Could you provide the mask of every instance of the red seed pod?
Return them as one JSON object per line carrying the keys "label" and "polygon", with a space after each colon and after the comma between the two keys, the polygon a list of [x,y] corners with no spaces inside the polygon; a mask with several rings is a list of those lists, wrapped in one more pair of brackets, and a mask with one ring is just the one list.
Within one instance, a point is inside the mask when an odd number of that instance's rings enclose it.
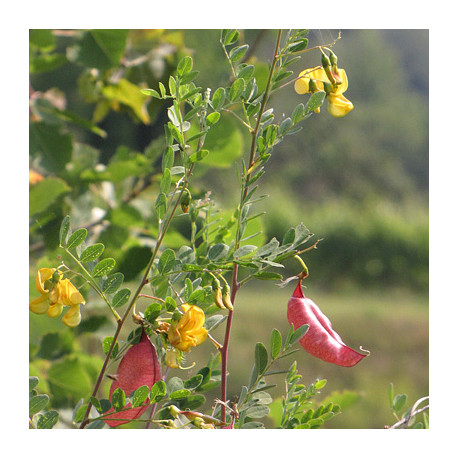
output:
{"label": "red seed pod", "polygon": [[310,354],[325,361],[333,363],[341,366],[350,367],[356,365],[363,357],[368,356],[359,353],[345,345],[340,337],[332,328],[331,322],[311,299],[305,297],[302,290],[301,280],[300,279],[298,285],[288,303],[287,315],[289,323],[293,325],[295,329],[305,324],[309,325],[308,331],[299,341],[300,345]]}
{"label": "red seed pod", "polygon": [[[110,389],[110,400],[115,389],[121,388],[128,397],[132,392],[141,386],[146,385],[150,388],[161,378],[161,370],[155,346],[152,343],[143,329],[141,338],[139,343],[132,346],[126,353],[122,359],[118,367],[116,378],[113,382]],[[104,420],[109,426],[114,427],[127,423],[131,420],[138,418],[150,405],[146,405],[127,410],[114,413]],[[113,406],[107,413],[114,411]],[[129,402],[126,407],[132,406]],[[124,420],[116,420],[117,418]]]}

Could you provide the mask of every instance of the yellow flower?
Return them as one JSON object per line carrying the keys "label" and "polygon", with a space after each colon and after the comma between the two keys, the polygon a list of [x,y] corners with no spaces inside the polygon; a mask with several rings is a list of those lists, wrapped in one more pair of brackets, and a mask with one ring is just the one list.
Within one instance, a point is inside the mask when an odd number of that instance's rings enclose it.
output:
{"label": "yellow flower", "polygon": [[40,297],[30,302],[29,308],[33,313],[40,314],[46,313],[50,305],[53,305],[57,303],[59,298],[59,281],[53,283],[53,275],[56,271],[59,277],[61,276],[61,272],[51,268],[43,268],[38,271],[36,279],[36,290],[40,293]]}
{"label": "yellow flower", "polygon": [[182,307],[185,313],[184,314],[177,323],[172,323],[168,332],[168,338],[171,345],[180,350],[187,352],[192,347],[199,345],[205,341],[209,332],[203,327],[205,323],[205,316],[203,311],[199,307],[186,304],[183,304]]}
{"label": "yellow flower", "polygon": [[65,313],[62,319],[62,322],[69,327],[74,327],[79,325],[81,321],[80,306],[80,304],[72,306],[71,306],[69,310]]}
{"label": "yellow flower", "polygon": [[[349,113],[354,108],[352,103],[342,95],[348,88],[348,81],[346,73],[344,69],[335,69],[337,76],[341,79],[341,84],[332,84],[323,68],[317,68],[315,69],[307,69],[301,72],[299,76],[305,75],[295,82],[295,90],[298,94],[302,94],[312,92],[312,87],[314,82],[318,91],[326,91],[327,95],[327,99],[329,103],[328,110],[333,117],[342,117]],[[315,112],[319,112],[318,108]]]}
{"label": "yellow flower", "polygon": [[84,304],[85,300],[81,294],[69,279],[62,279],[62,273],[56,269],[48,268],[43,268],[38,271],[36,279],[36,290],[40,293],[40,297],[30,302],[29,308],[33,313],[40,314],[46,313],[49,317],[54,318],[60,316],[63,310],[63,306],[69,306],[70,308],[64,316],[63,323],[70,327],[76,326],[81,322],[80,308],[80,304]]}

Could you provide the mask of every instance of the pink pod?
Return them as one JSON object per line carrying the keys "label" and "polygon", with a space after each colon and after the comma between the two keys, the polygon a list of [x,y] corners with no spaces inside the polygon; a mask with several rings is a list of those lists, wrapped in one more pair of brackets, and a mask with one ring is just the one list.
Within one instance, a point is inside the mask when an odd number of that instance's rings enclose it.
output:
{"label": "pink pod", "polygon": [[[110,389],[110,401],[114,392],[117,388],[121,388],[125,393],[127,397],[135,390],[141,386],[146,385],[150,388],[161,378],[161,369],[155,347],[150,340],[143,329],[141,338],[139,343],[132,346],[126,353],[122,359],[118,367],[116,378],[113,382]],[[123,411],[115,412],[103,420],[111,427],[115,427],[126,423],[141,416],[144,411],[150,406],[146,405]],[[107,413],[114,411],[113,406]],[[132,406],[129,402],[125,407]]]}
{"label": "pink pod", "polygon": [[309,328],[307,332],[299,341],[300,345],[310,354],[325,361],[333,363],[341,366],[350,367],[356,365],[360,360],[366,356],[357,352],[344,344],[341,338],[332,328],[330,320],[324,315],[316,304],[310,299],[305,297],[302,290],[301,279],[299,282],[293,294],[288,303],[287,315],[289,323],[296,329],[303,325],[308,324]]}

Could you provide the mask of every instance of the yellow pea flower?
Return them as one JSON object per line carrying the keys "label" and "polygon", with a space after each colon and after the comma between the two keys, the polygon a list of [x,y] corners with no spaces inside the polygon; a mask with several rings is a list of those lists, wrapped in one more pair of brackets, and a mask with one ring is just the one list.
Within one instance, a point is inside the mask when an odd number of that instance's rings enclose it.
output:
{"label": "yellow pea flower", "polygon": [[[50,305],[53,305],[57,303],[59,299],[59,280],[63,273],[52,268],[43,268],[38,271],[36,278],[36,290],[40,293],[40,297],[30,302],[29,308],[33,313],[40,314],[46,313]],[[54,277],[57,281],[53,281],[53,277],[55,271],[58,278]]]}
{"label": "yellow pea flower", "polygon": [[171,345],[180,350],[185,352],[190,351],[191,347],[199,345],[205,341],[209,332],[203,327],[205,323],[205,314],[199,307],[186,304],[183,304],[182,307],[185,312],[177,323],[171,323],[168,333],[168,338]]}
{"label": "yellow pea flower", "polygon": [[76,326],[81,322],[80,308],[80,304],[84,304],[85,300],[81,294],[69,279],[62,279],[62,272],[51,268],[43,268],[38,271],[36,279],[36,290],[40,293],[40,297],[31,301],[28,308],[34,313],[39,314],[47,313],[49,317],[54,318],[61,315],[64,306],[69,306],[70,308],[64,316],[63,321],[67,326],[72,327]]}
{"label": "yellow pea flower", "polygon": [[[328,110],[333,117],[342,117],[349,113],[354,108],[352,102],[345,98],[343,94],[348,88],[348,79],[344,69],[334,69],[342,84],[332,84],[323,68],[319,67],[314,69],[306,69],[299,74],[300,78],[295,83],[295,91],[299,94],[314,92],[317,90],[322,91],[326,91],[327,95],[327,99],[329,103]],[[318,108],[315,112],[319,112]]]}
{"label": "yellow pea flower", "polygon": [[69,310],[65,313],[62,319],[62,321],[66,326],[71,327],[75,327],[79,325],[81,321],[80,306],[80,304],[72,306],[71,306]]}

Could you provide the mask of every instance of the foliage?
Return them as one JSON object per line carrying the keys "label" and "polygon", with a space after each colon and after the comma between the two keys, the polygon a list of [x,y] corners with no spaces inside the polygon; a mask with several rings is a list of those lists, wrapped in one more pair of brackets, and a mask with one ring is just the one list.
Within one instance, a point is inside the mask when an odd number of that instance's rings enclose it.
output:
{"label": "foliage", "polygon": [[49,402],[49,396],[46,394],[39,394],[35,388],[39,383],[39,379],[36,377],[29,377],[29,429],[51,429],[55,426],[59,419],[59,415],[57,411],[53,410],[47,410],[40,414],[45,409]]}
{"label": "foliage", "polygon": [[[32,243],[32,282],[37,268],[56,268],[42,284],[37,276],[37,288],[49,305],[47,316],[55,318],[54,310],[73,304],[76,296],[61,287],[64,281],[81,291],[81,320],[66,322],[69,331],[43,317],[31,317],[30,370],[45,379],[53,408],[71,407],[73,427],[102,429],[109,414],[126,412],[125,427],[193,428],[262,428],[274,401],[268,392],[274,385],[265,381],[271,374],[285,374],[286,393],[281,401],[282,414],[274,418],[278,428],[317,428],[341,410],[332,402],[316,405],[311,400],[327,382],[321,379],[303,386],[294,362],[287,371],[270,370],[272,365],[296,351],[292,347],[307,331],[309,326],[289,330],[284,339],[275,328],[270,337],[270,353],[262,342],[255,344],[254,365],[247,385],[242,387],[238,399],[227,399],[227,363],[232,321],[238,291],[248,283],[258,280],[288,283],[291,278],[284,278],[285,263],[295,258],[305,267],[299,256],[317,247],[318,240],[302,222],[296,222],[279,236],[267,238],[260,221],[264,214],[258,207],[268,197],[260,193],[260,182],[277,145],[301,130],[303,122],[317,114],[329,92],[316,91],[289,110],[290,116],[279,116],[270,104],[271,93],[280,91],[295,81],[291,67],[306,51],[328,52],[334,41],[321,48],[309,47],[306,30],[279,31],[269,65],[250,59],[248,46],[238,30],[224,29],[218,39],[230,76],[214,90],[198,86],[199,74],[179,32],[110,30],[60,31],[34,30],[30,33],[31,84],[30,99],[30,235]],[[143,362],[140,355],[131,374],[135,388],[107,390],[106,379],[119,380],[111,365],[121,367],[130,351],[144,341],[146,335],[163,370],[161,379],[145,385],[135,371]],[[210,182],[202,178],[213,170],[224,170],[236,164],[239,198],[233,209],[223,206],[213,197]],[[214,345],[217,351],[193,375],[168,377],[169,369],[190,370],[195,365],[185,366],[194,346]],[[38,92],[34,87],[47,72],[51,82],[70,74],[75,75],[78,87],[67,93],[54,86]],[[151,140],[139,150],[118,141],[117,134],[151,127]],[[31,417],[44,408],[48,400],[33,392]],[[38,418],[36,425],[54,425],[57,419],[51,410]],[[209,407],[205,394],[216,387],[220,390],[219,400]],[[212,334],[225,324],[224,342],[218,342]],[[137,418],[129,414],[140,407],[149,409],[147,415]],[[116,119],[116,134],[103,128]]]}
{"label": "foliage", "polygon": [[[391,382],[388,387],[388,398],[390,407],[393,414],[397,421],[390,429],[402,428],[419,429],[429,429],[429,414],[425,411],[429,410],[429,405],[418,408],[422,403],[429,400],[429,396],[424,397],[417,400],[412,407],[406,410],[407,394],[398,394],[394,395],[394,386]],[[416,421],[417,416],[422,418]]]}

